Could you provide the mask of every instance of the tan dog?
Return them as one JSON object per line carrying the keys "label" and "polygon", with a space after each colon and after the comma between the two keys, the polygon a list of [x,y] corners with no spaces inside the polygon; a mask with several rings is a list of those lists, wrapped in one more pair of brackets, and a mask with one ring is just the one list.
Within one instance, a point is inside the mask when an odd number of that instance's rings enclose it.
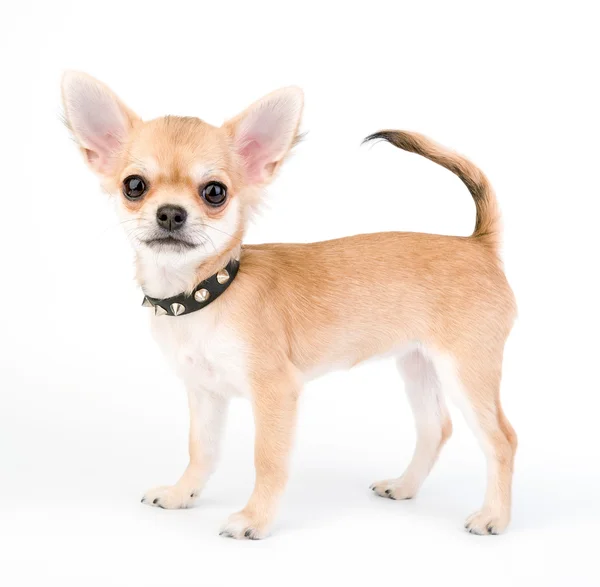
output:
{"label": "tan dog", "polygon": [[300,89],[288,88],[273,92],[218,128],[196,118],[164,117],[144,123],[104,85],[82,73],[67,73],[63,80],[63,98],[67,122],[88,163],[111,195],[136,254],[137,278],[151,306],[165,314],[159,302],[182,293],[206,301],[211,291],[197,288],[207,278],[231,279],[222,269],[232,260],[239,260],[239,272],[224,295],[197,311],[182,315],[152,315],[152,332],[188,390],[190,410],[189,465],[177,484],[150,490],[141,501],[164,508],[187,508],[200,493],[214,467],[228,400],[233,395],[247,396],[252,403],[256,427],[256,486],[245,508],[228,519],[221,533],[236,538],[266,537],[286,483],[300,390],[309,377],[337,368],[349,368],[373,356],[393,355],[403,376],[416,421],[417,441],[413,459],[401,477],[374,483],[375,494],[394,499],[412,499],[427,476],[452,429],[444,394],[457,401],[480,441],[488,462],[488,485],[482,509],[468,518],[466,528],[477,534],[499,533],[509,524],[516,435],[502,412],[499,397],[503,350],[516,313],[514,297],[504,275],[498,253],[500,226],[495,197],[486,177],[467,160],[415,133],[386,131],[367,137],[384,139],[402,149],[422,155],[456,173],[468,187],[477,207],[476,231],[469,238],[409,233],[369,234],[310,244],[272,244],[241,246],[241,239],[263,189],[271,180],[297,139],[303,101]]}

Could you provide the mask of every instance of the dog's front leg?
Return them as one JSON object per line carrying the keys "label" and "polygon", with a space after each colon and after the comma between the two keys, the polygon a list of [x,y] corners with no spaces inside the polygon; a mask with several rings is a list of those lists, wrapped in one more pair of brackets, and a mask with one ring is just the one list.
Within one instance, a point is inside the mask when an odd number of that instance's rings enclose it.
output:
{"label": "dog's front leg", "polygon": [[175,485],[158,487],[147,492],[142,499],[142,503],[167,509],[188,508],[198,496],[215,467],[219,452],[220,442],[228,404],[227,400],[220,396],[194,386],[187,386],[190,415],[189,444],[189,464],[181,477]]}
{"label": "dog's front leg", "polygon": [[289,458],[295,429],[299,388],[298,378],[293,367],[290,365],[269,373],[262,373],[253,381],[253,407],[255,422],[255,462],[256,476],[254,490],[244,510],[230,516],[220,534],[235,538],[260,539],[266,537],[275,516],[278,503],[287,482]]}

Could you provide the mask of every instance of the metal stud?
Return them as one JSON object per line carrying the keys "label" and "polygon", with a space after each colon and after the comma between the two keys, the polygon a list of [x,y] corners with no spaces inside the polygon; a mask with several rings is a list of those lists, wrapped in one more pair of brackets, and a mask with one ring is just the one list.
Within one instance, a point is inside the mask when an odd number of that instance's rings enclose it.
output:
{"label": "metal stud", "polygon": [[156,304],[155,307],[155,316],[159,316],[166,315],[169,313],[163,307],[158,304]]}
{"label": "metal stud", "polygon": [[208,300],[210,296],[210,292],[206,289],[203,288],[195,292],[194,297],[195,300],[200,303],[204,302]]}
{"label": "metal stud", "polygon": [[216,278],[219,284],[223,284],[227,282],[230,278],[229,272],[225,269],[222,269],[217,273]]}
{"label": "metal stud", "polygon": [[144,297],[143,304],[142,302],[142,307],[153,307],[153,305],[147,297]]}
{"label": "metal stud", "polygon": [[171,304],[170,308],[173,314],[176,316],[183,314],[185,311],[185,306],[179,303],[174,303],[172,304]]}

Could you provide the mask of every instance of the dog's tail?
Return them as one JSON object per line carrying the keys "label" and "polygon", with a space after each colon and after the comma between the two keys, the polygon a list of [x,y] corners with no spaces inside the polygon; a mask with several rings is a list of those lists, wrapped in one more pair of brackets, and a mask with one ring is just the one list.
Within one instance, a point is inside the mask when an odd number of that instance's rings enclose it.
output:
{"label": "dog's tail", "polygon": [[476,206],[476,219],[475,228],[472,237],[477,239],[496,252],[500,242],[501,223],[499,210],[494,192],[488,180],[481,170],[464,157],[440,145],[420,134],[406,131],[385,130],[373,134],[365,138],[363,142],[379,139],[385,140],[403,150],[419,154],[451,171],[459,177],[470,191]]}

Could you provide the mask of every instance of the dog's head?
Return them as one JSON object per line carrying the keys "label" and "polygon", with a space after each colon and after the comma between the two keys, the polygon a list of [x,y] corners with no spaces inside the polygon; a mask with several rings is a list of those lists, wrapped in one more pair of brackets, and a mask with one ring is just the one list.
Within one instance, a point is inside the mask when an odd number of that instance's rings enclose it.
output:
{"label": "dog's head", "polygon": [[62,93],[66,120],[89,166],[100,178],[105,189],[117,198],[117,208],[127,234],[139,257],[149,262],[172,266],[201,264],[212,257],[222,256],[239,244],[252,210],[257,205],[262,187],[270,182],[296,140],[303,104],[301,89],[293,87],[281,89],[266,96],[220,127],[215,127],[196,118],[168,116],[145,122],[134,113],[105,85],[83,73],[67,72],[63,78]]}

